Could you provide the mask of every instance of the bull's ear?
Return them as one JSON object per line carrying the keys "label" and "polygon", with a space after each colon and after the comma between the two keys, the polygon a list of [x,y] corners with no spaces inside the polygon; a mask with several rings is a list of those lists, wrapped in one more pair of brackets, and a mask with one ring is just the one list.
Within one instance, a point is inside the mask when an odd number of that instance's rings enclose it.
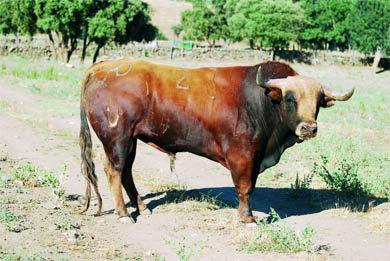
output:
{"label": "bull's ear", "polygon": [[325,86],[322,86],[324,97],[324,103],[323,107],[330,107],[334,105],[333,101],[345,101],[349,99],[350,99],[354,92],[354,89],[352,89],[348,92],[343,94],[341,94]]}
{"label": "bull's ear", "polygon": [[262,87],[266,89],[265,94],[270,97],[271,97],[273,101],[278,102],[280,102],[282,98],[282,91],[280,87],[274,82],[276,80],[271,80],[266,82],[265,81],[264,85],[259,85]]}
{"label": "bull's ear", "polygon": [[333,100],[330,99],[326,97],[324,97],[323,100],[322,104],[321,102],[321,107],[325,107],[326,108],[330,107],[334,105]]}
{"label": "bull's ear", "polygon": [[262,78],[261,67],[260,65],[257,72],[256,81],[257,85],[261,87],[266,89],[266,91],[265,92],[267,96],[271,97],[273,101],[278,102],[280,102],[282,98],[282,89],[285,84],[286,84],[287,80],[288,79],[281,79],[263,80]]}

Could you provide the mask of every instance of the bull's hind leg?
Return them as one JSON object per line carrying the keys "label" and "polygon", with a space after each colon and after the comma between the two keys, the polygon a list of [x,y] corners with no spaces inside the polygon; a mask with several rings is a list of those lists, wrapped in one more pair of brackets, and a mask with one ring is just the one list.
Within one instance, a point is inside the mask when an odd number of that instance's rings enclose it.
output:
{"label": "bull's hind leg", "polygon": [[141,198],[135,186],[132,174],[132,167],[135,159],[136,153],[137,140],[134,140],[133,144],[132,142],[132,147],[129,148],[129,152],[122,175],[122,184],[128,196],[133,207],[136,207],[138,212],[140,213],[145,210],[147,210],[147,207],[141,199]]}
{"label": "bull's hind leg", "polygon": [[117,139],[111,144],[105,144],[106,158],[105,171],[110,189],[111,191],[117,214],[121,217],[129,216],[124,201],[122,191],[122,172],[123,172],[128,154],[129,148],[131,145],[128,139]]}

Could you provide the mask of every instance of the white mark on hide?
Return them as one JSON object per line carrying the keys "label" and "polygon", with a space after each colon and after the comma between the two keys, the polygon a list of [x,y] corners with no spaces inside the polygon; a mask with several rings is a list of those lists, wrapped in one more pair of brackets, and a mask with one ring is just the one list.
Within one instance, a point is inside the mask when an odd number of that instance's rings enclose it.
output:
{"label": "white mark on hide", "polygon": [[186,76],[183,77],[183,78],[178,81],[176,88],[179,89],[188,90],[189,88],[189,86],[184,86],[180,85],[186,78]]}
{"label": "white mark on hide", "polygon": [[214,100],[215,98],[215,96],[211,96],[211,99]]}
{"label": "white mark on hide", "polygon": [[107,105],[107,110],[106,108],[107,112],[110,112],[110,109]]}
{"label": "white mark on hide", "polygon": [[149,95],[149,86],[147,81],[146,84],[146,94]]}
{"label": "white mark on hide", "polygon": [[112,128],[117,126],[119,119],[119,115],[117,112],[116,115],[114,122],[111,122],[109,119],[108,124],[109,122],[108,127],[108,128]]}
{"label": "white mark on hide", "polygon": [[163,134],[165,134],[168,128],[168,125],[166,124],[164,129],[162,133]]}
{"label": "white mark on hide", "polygon": [[129,73],[132,68],[132,64],[130,63],[128,64],[126,65],[128,65],[128,69],[125,72],[121,73],[119,72],[119,68],[125,64],[123,64],[119,65],[109,70],[109,72],[113,72],[115,71],[117,77],[122,76],[124,76]]}

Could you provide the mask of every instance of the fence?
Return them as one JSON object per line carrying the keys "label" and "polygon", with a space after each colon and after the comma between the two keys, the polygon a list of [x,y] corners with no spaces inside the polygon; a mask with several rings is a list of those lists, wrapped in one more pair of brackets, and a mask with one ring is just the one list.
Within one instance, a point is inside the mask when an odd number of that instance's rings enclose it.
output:
{"label": "fence", "polygon": [[[255,63],[271,59],[271,51],[264,50],[217,48],[200,47],[188,48],[178,48],[163,46],[143,44],[129,44],[121,47],[111,46],[106,46],[100,54],[106,58],[113,59],[123,57],[131,57],[136,58],[153,57],[163,59],[209,60],[218,61],[226,61],[235,60],[246,61]],[[276,60],[283,60],[293,62],[311,64],[337,64],[360,65],[367,65],[372,63],[373,57],[363,55],[357,52],[344,52],[318,51],[315,53],[308,51],[285,50],[276,52],[275,56]],[[0,55],[5,55],[14,54],[34,58],[38,58],[45,57],[49,59],[53,56],[49,42],[43,39],[39,39],[32,41],[22,41],[19,43],[13,39],[0,39]],[[390,68],[390,58],[382,58],[379,66],[385,68]],[[81,46],[74,53],[75,57],[81,55]],[[88,51],[94,50],[92,45]]]}

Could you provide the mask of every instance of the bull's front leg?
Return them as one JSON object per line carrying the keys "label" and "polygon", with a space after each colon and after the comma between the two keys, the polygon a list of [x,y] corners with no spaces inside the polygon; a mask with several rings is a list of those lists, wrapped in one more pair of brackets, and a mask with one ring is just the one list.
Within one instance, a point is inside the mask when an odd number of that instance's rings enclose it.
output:
{"label": "bull's front leg", "polygon": [[229,157],[228,162],[232,177],[239,200],[238,213],[243,223],[250,223],[255,222],[250,205],[250,197],[254,189],[255,185],[255,181],[252,174],[254,169],[253,162],[253,158],[249,155],[245,155],[233,153]]}

